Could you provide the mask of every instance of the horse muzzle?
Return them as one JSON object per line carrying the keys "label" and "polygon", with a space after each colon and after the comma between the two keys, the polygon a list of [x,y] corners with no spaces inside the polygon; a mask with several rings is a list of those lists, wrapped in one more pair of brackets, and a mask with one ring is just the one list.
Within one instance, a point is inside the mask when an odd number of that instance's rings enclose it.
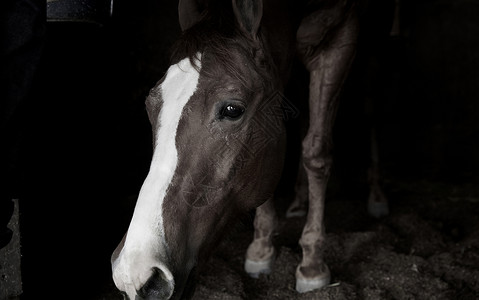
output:
{"label": "horse muzzle", "polygon": [[123,293],[125,299],[136,300],[166,300],[171,299],[175,289],[175,282],[173,274],[165,264],[153,258],[154,256],[144,253],[122,251],[124,238],[113,254],[111,259],[112,263],[113,280],[118,289]]}
{"label": "horse muzzle", "polygon": [[153,272],[151,276],[137,292],[137,297],[136,295],[135,300],[156,300],[171,299],[174,291],[175,285],[174,279],[172,278],[171,273],[166,273],[166,272],[155,267],[152,270]]}
{"label": "horse muzzle", "polygon": [[[125,299],[134,300],[167,300],[171,299],[175,290],[175,282],[173,276],[169,270],[165,268],[154,267],[147,271],[140,273],[130,276],[120,271],[114,270],[114,280],[117,287],[123,294]],[[142,279],[146,277],[146,281]]]}

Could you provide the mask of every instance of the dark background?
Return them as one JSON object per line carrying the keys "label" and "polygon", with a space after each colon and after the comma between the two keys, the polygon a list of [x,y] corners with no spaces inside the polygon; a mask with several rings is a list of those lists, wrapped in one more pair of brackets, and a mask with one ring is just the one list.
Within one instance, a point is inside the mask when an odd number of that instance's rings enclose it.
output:
{"label": "dark background", "polygon": [[[151,152],[151,133],[143,103],[149,90],[168,68],[169,48],[180,32],[177,20],[176,3],[150,0],[131,2],[119,0],[115,3],[114,15],[103,24],[47,23],[43,53],[32,91],[25,106],[21,127],[23,139],[20,149],[22,172],[20,183],[24,288],[27,299],[32,299],[41,294],[61,299],[69,299],[96,294],[111,285],[110,255],[126,231],[137,193],[148,170]],[[381,11],[366,10],[358,55],[345,91],[336,123],[336,162],[332,186],[338,192],[359,193],[358,201],[366,201],[366,169],[369,163],[369,125],[373,119],[377,127],[382,172],[411,180],[433,179],[437,182],[479,183],[479,37],[479,2],[464,0],[431,0],[427,1],[403,1],[401,8],[401,36],[388,38],[388,22]],[[292,101],[302,97],[304,91],[286,95]],[[295,127],[298,120],[292,120],[290,126]],[[292,141],[299,140],[299,136],[291,136]],[[295,78],[301,81],[302,75],[298,73]],[[294,166],[295,151],[291,155]]]}

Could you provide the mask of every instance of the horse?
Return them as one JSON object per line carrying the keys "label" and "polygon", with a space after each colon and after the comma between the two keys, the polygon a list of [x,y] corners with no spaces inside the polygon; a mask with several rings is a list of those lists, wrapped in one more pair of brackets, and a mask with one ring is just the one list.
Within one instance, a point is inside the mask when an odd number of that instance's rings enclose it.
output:
{"label": "horse", "polygon": [[[281,95],[291,77],[292,63],[297,56],[309,73],[309,128],[303,141],[296,197],[288,212],[291,216],[307,214],[307,219],[299,242],[303,252],[302,260],[296,270],[296,290],[301,293],[321,288],[329,284],[330,272],[323,258],[322,249],[325,239],[323,220],[325,193],[332,166],[332,129],[342,88],[354,58],[358,33],[358,18],[355,0],[286,1],[268,0],[180,0],[178,7],[181,36],[174,46],[171,64],[163,78],[151,89],[145,103],[153,134],[153,154],[149,172],[141,188],[128,230],[111,257],[113,282],[127,299],[187,299],[192,297],[198,270],[235,216],[256,208],[254,238],[247,250],[244,269],[252,277],[270,273],[275,255],[272,239],[277,220],[274,207],[274,193],[281,176],[285,157],[286,135],[284,122],[285,104]],[[383,204],[377,192],[372,192],[370,201]]]}

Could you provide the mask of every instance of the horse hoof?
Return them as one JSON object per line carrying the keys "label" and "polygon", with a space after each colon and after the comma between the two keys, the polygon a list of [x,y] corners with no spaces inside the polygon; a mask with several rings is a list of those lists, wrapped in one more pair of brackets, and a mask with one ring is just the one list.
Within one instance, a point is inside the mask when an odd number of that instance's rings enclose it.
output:
{"label": "horse hoof", "polygon": [[299,265],[296,271],[296,291],[300,293],[305,293],[311,291],[320,289],[330,284],[331,277],[329,268],[324,264],[317,270],[318,274],[313,277],[307,277],[302,273],[302,269]]}
{"label": "horse hoof", "polygon": [[253,278],[258,279],[261,274],[270,275],[271,271],[273,260],[271,259],[263,261],[255,261],[247,259],[245,261],[244,268],[246,272],[249,276]]}
{"label": "horse hoof", "polygon": [[385,216],[389,215],[389,207],[387,202],[369,202],[368,205],[368,212],[370,216],[378,219]]}
{"label": "horse hoof", "polygon": [[306,216],[307,212],[307,209],[304,207],[297,205],[296,206],[294,202],[288,209],[286,213],[286,217],[289,218],[301,217]]}
{"label": "horse hoof", "polygon": [[292,210],[288,210],[286,214],[286,217],[289,218],[301,217],[306,216],[307,212],[306,210],[298,209],[297,210],[291,209]]}
{"label": "horse hoof", "polygon": [[330,278],[329,273],[328,275],[323,277],[312,279],[305,279],[297,278],[296,281],[296,291],[300,293],[305,293],[311,291],[320,289],[330,284]]}

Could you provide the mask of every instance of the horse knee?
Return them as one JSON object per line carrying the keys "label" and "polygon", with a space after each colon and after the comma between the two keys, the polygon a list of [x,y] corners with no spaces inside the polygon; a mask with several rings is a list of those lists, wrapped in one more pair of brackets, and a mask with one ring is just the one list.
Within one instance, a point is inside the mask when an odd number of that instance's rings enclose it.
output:
{"label": "horse knee", "polygon": [[322,139],[318,137],[306,137],[303,142],[303,150],[302,154],[303,158],[303,162],[305,169],[309,175],[313,174],[315,177],[324,178],[328,178],[332,164],[332,155],[330,150],[331,146],[331,142],[326,142]]}

